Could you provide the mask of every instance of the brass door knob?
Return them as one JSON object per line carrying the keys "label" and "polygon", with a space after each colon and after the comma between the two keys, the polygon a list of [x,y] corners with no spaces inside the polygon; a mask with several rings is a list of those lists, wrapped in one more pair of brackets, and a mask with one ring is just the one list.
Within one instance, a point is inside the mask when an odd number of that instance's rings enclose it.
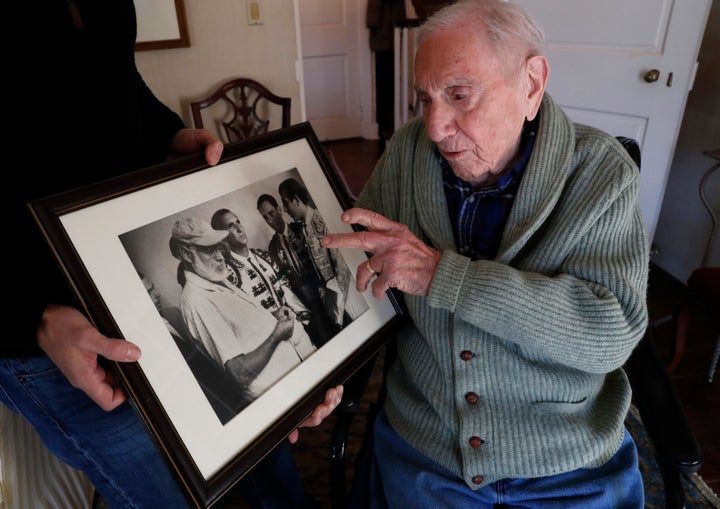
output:
{"label": "brass door knob", "polygon": [[645,73],[643,78],[645,82],[650,83],[657,81],[660,75],[660,71],[657,69],[651,69]]}

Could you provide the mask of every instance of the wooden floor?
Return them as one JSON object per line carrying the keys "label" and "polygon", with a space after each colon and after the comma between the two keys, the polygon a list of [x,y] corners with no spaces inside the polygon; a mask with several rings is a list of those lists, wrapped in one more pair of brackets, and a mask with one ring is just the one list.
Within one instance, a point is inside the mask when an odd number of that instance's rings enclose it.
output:
{"label": "wooden floor", "polygon": [[334,164],[349,188],[349,194],[357,196],[367,180],[384,149],[384,143],[379,140],[367,140],[360,138],[322,142],[329,157]]}
{"label": "wooden floor", "polygon": [[[671,376],[681,399],[696,437],[701,446],[705,459],[699,474],[715,493],[720,493],[720,374],[716,373],[715,381],[708,383],[708,372],[715,340],[702,326],[691,331],[683,357]],[[345,178],[347,185],[354,194],[359,193],[384,148],[378,140],[349,139],[324,143],[325,148]],[[684,285],[652,265],[651,269],[648,300],[651,322],[670,316],[681,298]],[[671,320],[656,324],[656,336],[658,349],[663,359],[669,363],[672,356],[673,328]]]}

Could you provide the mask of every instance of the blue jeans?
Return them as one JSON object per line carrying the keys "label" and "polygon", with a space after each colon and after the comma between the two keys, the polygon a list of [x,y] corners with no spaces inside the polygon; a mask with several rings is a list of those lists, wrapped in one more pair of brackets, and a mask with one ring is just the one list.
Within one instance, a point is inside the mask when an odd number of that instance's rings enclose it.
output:
{"label": "blue jeans", "polygon": [[[73,387],[47,356],[20,359],[0,358],[0,400],[13,411],[20,414],[33,426],[49,450],[70,466],[85,473],[110,508],[181,508],[189,507],[184,496],[134,411],[127,402],[110,412],[104,411],[81,391]],[[276,448],[239,482],[236,489],[251,506],[265,509],[312,508],[315,503],[304,491],[289,444],[285,442]]]}
{"label": "blue jeans", "polygon": [[538,478],[504,479],[474,491],[467,487],[464,480],[418,452],[396,433],[381,410],[374,424],[374,456],[370,489],[371,507],[375,509],[388,508],[412,509],[446,507],[457,509],[479,509],[496,507],[526,509],[588,509],[592,508],[615,509],[642,509],[644,505],[644,493],[641,474],[638,468],[637,449],[627,429],[620,449],[608,462],[598,468],[577,470],[561,474]]}

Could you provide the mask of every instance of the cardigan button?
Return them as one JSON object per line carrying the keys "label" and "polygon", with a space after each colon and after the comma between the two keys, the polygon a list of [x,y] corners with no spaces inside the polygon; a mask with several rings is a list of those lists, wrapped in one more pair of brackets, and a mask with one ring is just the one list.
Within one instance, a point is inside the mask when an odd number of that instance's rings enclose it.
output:
{"label": "cardigan button", "polygon": [[485,441],[479,437],[475,436],[474,436],[469,439],[469,444],[474,448],[475,448],[479,447],[485,443]]}
{"label": "cardigan button", "polygon": [[471,480],[474,484],[479,485],[484,481],[484,477],[481,475],[474,475]]}
{"label": "cardigan button", "polygon": [[460,354],[460,358],[464,361],[468,361],[471,360],[474,356],[474,355],[471,351],[467,350],[463,350]]}
{"label": "cardigan button", "polygon": [[477,394],[473,392],[468,392],[465,396],[466,401],[470,404],[475,404],[478,402],[479,398]]}

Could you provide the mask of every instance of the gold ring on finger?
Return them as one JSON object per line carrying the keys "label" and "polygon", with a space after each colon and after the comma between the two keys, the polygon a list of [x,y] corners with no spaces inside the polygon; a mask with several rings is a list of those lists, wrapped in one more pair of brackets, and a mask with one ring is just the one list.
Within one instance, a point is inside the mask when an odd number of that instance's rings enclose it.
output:
{"label": "gold ring on finger", "polygon": [[371,276],[375,276],[379,273],[376,270],[375,271],[371,265],[370,260],[369,258],[364,264],[366,269],[370,272]]}

